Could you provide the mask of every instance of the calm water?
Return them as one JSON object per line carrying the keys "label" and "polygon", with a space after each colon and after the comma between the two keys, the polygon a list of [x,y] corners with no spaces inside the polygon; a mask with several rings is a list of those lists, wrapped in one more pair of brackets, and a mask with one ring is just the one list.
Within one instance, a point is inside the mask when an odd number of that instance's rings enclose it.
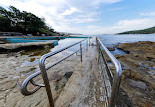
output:
{"label": "calm water", "polygon": [[[55,47],[50,50],[52,51],[56,51],[68,46],[73,44],[84,39],[85,38],[65,38],[67,39],[63,39],[58,41],[58,45],[54,46]],[[80,49],[80,44],[78,44],[68,49],[67,50],[60,53],[57,55],[64,56],[62,55],[67,55],[68,53],[68,55]],[[82,43],[82,47],[86,46],[86,41],[83,41]]]}
{"label": "calm water", "polygon": [[155,42],[155,34],[148,34],[144,35],[100,35],[97,37],[101,38],[101,39],[106,46],[109,45],[113,45],[123,43],[129,43],[141,41],[151,41]]}
{"label": "calm water", "polygon": [[[141,41],[150,41],[155,42],[155,34],[144,34],[140,35],[136,34],[138,35],[93,35],[99,37],[103,43],[106,47],[112,47],[118,44],[127,43],[129,43]],[[115,51],[112,51],[113,54],[117,54],[121,55],[126,54],[125,52],[116,48],[115,47]],[[85,36],[92,37],[94,36],[85,35]]]}
{"label": "calm water", "polygon": [[[140,35],[136,34],[138,35],[94,35],[94,36],[98,36],[104,44],[104,45],[108,46],[112,46],[118,44],[125,43],[129,43],[141,41],[151,41],[155,42],[155,34],[144,34]],[[86,35],[84,36],[92,37],[94,37],[92,36],[90,36]]]}
{"label": "calm water", "polygon": [[[151,41],[155,42],[155,34],[144,34],[142,35],[95,35],[93,36],[98,36],[106,47],[112,47],[118,44],[125,43],[129,43],[141,41]],[[77,42],[83,39],[84,38],[66,38],[68,39],[61,40],[59,41],[57,46],[56,46],[50,51],[54,51],[63,48],[61,47],[65,47]],[[87,35],[76,35],[79,36],[94,37],[91,35],[92,36]],[[75,48],[74,46],[74,50],[78,48],[79,46],[78,44]],[[82,44],[85,45],[85,43]],[[118,51],[117,49],[116,51]]]}

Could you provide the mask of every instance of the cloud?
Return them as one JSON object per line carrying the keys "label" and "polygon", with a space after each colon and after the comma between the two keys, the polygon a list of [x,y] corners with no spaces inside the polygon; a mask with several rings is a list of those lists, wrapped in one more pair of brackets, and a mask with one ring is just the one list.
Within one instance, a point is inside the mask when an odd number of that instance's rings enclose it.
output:
{"label": "cloud", "polygon": [[104,4],[109,4],[116,3],[121,1],[123,0],[92,0],[94,1],[90,4],[94,5],[99,6],[97,5]]}
{"label": "cloud", "polygon": [[151,12],[145,12],[139,14],[142,16],[155,16],[155,11]]}
{"label": "cloud", "polygon": [[155,21],[152,19],[153,20],[149,19],[134,19],[132,20],[122,20],[117,23],[117,25],[113,26],[112,29],[115,30],[116,33],[125,31],[136,30],[143,29],[154,26],[155,25]]}
{"label": "cloud", "polygon": [[118,33],[126,31],[135,30],[143,29],[151,27],[155,25],[155,20],[153,19],[134,19],[132,20],[121,20],[117,22],[117,23],[112,26],[103,27],[101,26],[88,26],[88,28],[92,29],[96,29],[94,33],[97,32],[100,34],[101,33],[107,34],[109,33],[113,34],[114,33]]}
{"label": "cloud", "polygon": [[70,9],[66,9],[61,15],[70,15],[75,12],[79,12],[78,11],[76,8],[72,7]]}
{"label": "cloud", "polygon": [[[77,30],[79,30],[79,32],[83,32],[85,34],[113,34],[122,32],[127,31],[134,30],[138,30],[147,28],[151,27],[155,25],[155,20],[153,19],[149,19],[145,18],[147,19],[139,19],[125,20],[121,20],[119,21],[115,24],[111,26],[105,26],[107,27],[92,25],[90,25],[86,27],[81,27],[83,28]],[[77,29],[77,28],[72,28],[72,32],[73,31],[77,33],[75,29]]]}
{"label": "cloud", "polygon": [[102,4],[111,4],[123,1],[121,0],[1,0],[0,5],[5,6],[10,6],[10,5],[14,6],[19,9],[23,11],[27,11],[32,13],[40,17],[44,17],[46,19],[46,23],[51,26],[57,31],[66,32],[92,33],[91,32],[95,33],[95,30],[97,33],[100,31],[87,27],[91,22],[91,24],[94,22],[99,21],[101,20],[97,17],[102,13],[96,9]]}

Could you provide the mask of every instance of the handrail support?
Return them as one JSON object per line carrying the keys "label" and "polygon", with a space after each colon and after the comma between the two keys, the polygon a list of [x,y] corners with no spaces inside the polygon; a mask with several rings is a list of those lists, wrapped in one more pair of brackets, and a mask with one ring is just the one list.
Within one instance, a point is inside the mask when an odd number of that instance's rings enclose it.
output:
{"label": "handrail support", "polygon": [[39,64],[39,65],[41,72],[42,76],[45,86],[46,91],[48,98],[50,106],[50,107],[54,107],[54,103],[51,90],[48,77],[47,74],[44,62],[45,62],[45,59],[41,60],[43,59],[41,57]]}
{"label": "handrail support", "polygon": [[80,51],[81,63],[82,61],[82,44],[80,42]]}

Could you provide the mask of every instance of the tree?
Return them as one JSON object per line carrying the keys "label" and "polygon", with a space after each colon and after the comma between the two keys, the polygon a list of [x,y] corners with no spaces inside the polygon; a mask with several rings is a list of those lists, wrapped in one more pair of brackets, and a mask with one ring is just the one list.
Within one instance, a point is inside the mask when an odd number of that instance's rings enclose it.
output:
{"label": "tree", "polygon": [[0,31],[4,31],[4,32],[8,31],[8,28],[11,32],[12,31],[11,26],[10,28],[11,24],[11,21],[7,18],[3,16],[0,16]]}
{"label": "tree", "polygon": [[0,21],[1,27],[3,27],[3,29],[1,28],[0,30],[3,31],[13,31],[20,32],[24,34],[31,33],[35,35],[37,32],[41,33],[52,34],[54,31],[55,30],[50,27],[46,25],[45,20],[44,18],[40,18],[33,14],[25,11],[21,11],[18,9],[12,6],[9,7],[7,11],[5,8],[4,8],[0,6],[0,14],[1,16]]}

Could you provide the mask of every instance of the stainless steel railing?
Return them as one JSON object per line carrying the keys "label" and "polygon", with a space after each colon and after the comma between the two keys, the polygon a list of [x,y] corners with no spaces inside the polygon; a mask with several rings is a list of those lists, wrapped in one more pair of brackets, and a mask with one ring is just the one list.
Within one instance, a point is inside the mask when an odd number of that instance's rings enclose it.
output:
{"label": "stainless steel railing", "polygon": [[[118,94],[118,92],[120,84],[122,73],[121,64],[119,62],[112,54],[103,44],[99,38],[97,36],[96,40],[98,48],[99,54],[100,55],[102,56],[104,64],[105,64],[105,66],[109,80],[112,87],[110,95],[110,99],[108,99],[108,107],[115,107],[116,101]],[[103,49],[107,55],[110,59],[114,65],[115,67],[115,71],[113,76],[113,74],[110,70],[109,68],[103,52]]]}
{"label": "stainless steel railing", "polygon": [[[88,40],[86,39],[82,40],[69,46],[54,52],[53,52],[43,55],[40,59],[39,65],[40,69],[41,70],[31,75],[25,79],[21,87],[21,93],[24,95],[30,95],[34,93],[42,87],[45,87],[49,102],[51,107],[54,107],[54,104],[51,91],[49,82],[47,74],[47,70],[63,61],[79,51],[80,51],[81,60],[82,62],[82,49],[85,47],[82,47],[82,42],[87,40],[87,47],[88,45],[88,41]],[[99,55],[101,55],[102,58],[105,65],[105,66],[110,83],[111,83],[112,89],[110,96],[110,98],[108,100],[108,105],[109,107],[113,107],[115,106],[118,93],[118,91],[120,84],[122,72],[121,66],[119,62],[111,53],[103,44],[99,38],[97,36],[96,41],[96,46],[98,47]],[[58,61],[48,67],[45,67],[45,63],[46,59],[63,51],[76,45],[79,44],[80,44],[80,50],[78,50],[69,55]],[[106,60],[104,56],[103,50],[105,50],[106,53],[113,63],[115,67],[115,71],[114,74],[111,72],[109,68]],[[33,79],[39,75],[42,74],[42,79],[43,77],[44,84],[38,84],[33,81]],[[32,90],[31,91],[27,90],[27,87],[29,83],[37,87]],[[89,40],[89,45],[90,43],[90,38]]]}
{"label": "stainless steel railing", "polygon": [[[78,42],[66,47],[61,49],[54,52],[49,53],[44,55],[40,58],[39,67],[40,67],[40,71],[37,72],[33,74],[26,78],[22,84],[21,89],[21,93],[26,96],[29,95],[33,94],[34,93],[40,89],[41,87],[45,87],[49,102],[51,107],[54,107],[54,104],[51,91],[49,81],[47,74],[47,72],[46,71],[56,65],[68,58],[76,53],[80,51],[81,60],[82,62],[82,50],[84,47],[82,47],[82,43],[83,41],[87,41],[85,48],[86,47],[88,47],[88,41],[90,44],[90,38],[86,39],[84,39]],[[58,61],[48,67],[45,67],[45,60],[50,57],[59,53],[76,45],[79,44],[80,44],[80,50],[78,50],[69,55]],[[43,77],[44,84],[38,84],[33,81],[33,79],[39,75],[42,74],[42,79]],[[30,92],[27,88],[29,83],[30,83],[33,85],[37,87],[32,90]]]}

